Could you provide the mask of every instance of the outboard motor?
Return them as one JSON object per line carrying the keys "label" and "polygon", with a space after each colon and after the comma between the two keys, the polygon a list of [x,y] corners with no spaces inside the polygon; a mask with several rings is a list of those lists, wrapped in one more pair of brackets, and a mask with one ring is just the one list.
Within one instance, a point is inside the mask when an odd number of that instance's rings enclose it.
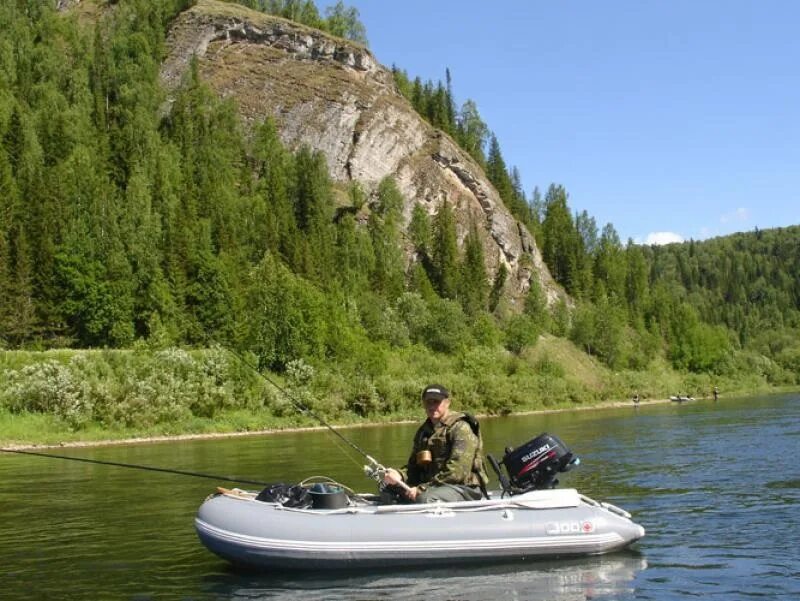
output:
{"label": "outboard motor", "polygon": [[[580,463],[579,458],[573,454],[557,436],[544,433],[515,449],[507,448],[504,456],[499,463],[493,456],[487,455],[488,460],[497,474],[504,491],[509,494],[519,494],[533,490],[553,488],[558,484],[556,474],[568,471]],[[501,471],[500,462],[505,467],[508,477]]]}

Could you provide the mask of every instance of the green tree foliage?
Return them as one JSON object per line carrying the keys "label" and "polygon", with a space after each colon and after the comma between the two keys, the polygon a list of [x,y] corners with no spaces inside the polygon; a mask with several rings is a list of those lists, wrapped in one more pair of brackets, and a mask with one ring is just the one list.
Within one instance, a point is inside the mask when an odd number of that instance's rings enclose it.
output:
{"label": "green tree foliage", "polygon": [[409,237],[419,257],[429,257],[431,245],[431,220],[426,210],[419,204],[415,204],[412,213],[411,221],[408,230]]}
{"label": "green tree foliage", "polygon": [[465,150],[482,166],[486,165],[485,148],[489,135],[489,131],[488,127],[479,114],[478,107],[474,101],[469,99],[463,104],[458,116],[456,126],[456,138],[461,147]]}
{"label": "green tree foliage", "polygon": [[530,281],[530,286],[524,301],[524,313],[529,316],[541,331],[551,331],[551,318],[542,286],[536,274],[532,274]]}
{"label": "green tree foliage", "polygon": [[438,298],[433,300],[429,303],[430,319],[426,325],[424,336],[425,343],[434,351],[452,354],[468,346],[473,343],[471,332],[468,326],[466,317],[459,303],[453,300]]}
{"label": "green tree foliage", "polygon": [[[388,349],[424,344],[434,352],[455,353],[471,344],[498,344],[500,331],[507,348],[519,354],[544,330],[571,339],[612,368],[642,368],[660,353],[679,369],[700,372],[749,369],[774,381],[796,381],[800,345],[800,226],[662,247],[624,246],[610,223],[599,234],[595,220],[584,211],[573,216],[565,187],[555,185],[526,199],[519,170],[506,165],[499,145],[470,99],[457,111],[449,69],[443,82],[423,82],[394,67],[396,87],[430,123],[455,139],[484,169],[506,205],[534,233],[552,275],[577,303],[565,297],[549,307],[535,277],[523,305],[499,302],[507,289],[508,269],[502,262],[489,282],[479,228],[471,227],[459,249],[453,207],[445,202],[432,218],[422,204],[413,207],[407,241],[402,238],[404,200],[392,179],[366,191],[355,185],[339,197],[322,155],[305,147],[294,153],[283,147],[273,121],[243,126],[234,103],[219,99],[203,82],[195,62],[168,106],[158,79],[167,25],[189,0],[132,0],[116,5],[88,28],[44,2],[8,2],[0,4],[0,275],[0,346],[125,347],[142,338],[155,348],[170,343],[204,344],[217,340],[256,350],[262,365],[282,370],[294,360],[324,361],[333,358],[364,380],[365,408],[379,406],[373,379],[385,369]],[[323,18],[311,0],[249,0],[244,4],[360,40],[358,14],[338,2]],[[131,405],[146,414],[147,394]],[[414,246],[408,270],[403,249]]]}
{"label": "green tree foliage", "polygon": [[701,322],[695,309],[683,302],[676,309],[671,325],[669,352],[670,358],[676,367],[698,372],[712,370],[719,366],[729,351],[730,347],[725,330],[720,327],[715,327]]}
{"label": "green tree foliage", "polygon": [[355,41],[365,46],[369,45],[368,44],[365,26],[359,21],[359,11],[353,7],[346,7],[343,2],[339,0],[335,5],[326,9],[326,18],[325,25],[327,30],[334,35],[350,40]]}
{"label": "green tree foliage", "polygon": [[504,324],[504,344],[506,348],[514,354],[519,355],[524,349],[535,345],[542,330],[540,324],[536,323],[532,317],[524,313],[512,315]]}
{"label": "green tree foliage", "polygon": [[333,271],[335,231],[333,224],[333,202],[331,184],[324,155],[320,152],[313,152],[307,147],[302,147],[296,156],[294,202],[294,212],[299,231],[302,236],[300,244],[300,264],[294,266],[304,275],[319,282],[327,281]]}
{"label": "green tree foliage", "polygon": [[488,308],[490,312],[494,312],[498,306],[500,300],[502,296],[508,275],[508,269],[504,263],[501,263],[496,271],[489,295]]}
{"label": "green tree foliage", "polygon": [[577,231],[567,204],[567,192],[562,186],[550,185],[545,198],[545,213],[542,225],[542,236],[543,240],[542,253],[554,279],[570,293],[579,296],[585,291],[581,289],[582,279],[580,273],[582,250],[582,241]]}
{"label": "green tree foliage", "polygon": [[289,269],[269,254],[249,274],[246,305],[249,318],[245,343],[247,348],[256,353],[262,366],[274,369],[284,369],[290,361],[300,358],[319,358],[324,356],[328,342],[325,310],[326,306],[324,296],[314,286],[291,273]]}
{"label": "green tree foliage", "polygon": [[366,29],[360,20],[359,11],[354,7],[348,7],[340,0],[334,5],[327,8],[325,12],[325,18],[321,17],[315,2],[311,0],[233,0],[237,3],[252,9],[275,15],[315,28],[323,30],[336,36],[368,46]]}
{"label": "green tree foliage", "polygon": [[487,309],[489,285],[484,256],[483,246],[477,226],[473,223],[464,242],[464,249],[457,286],[457,297],[465,313],[469,316],[474,317]]}
{"label": "green tree foliage", "polygon": [[[621,306],[626,298],[625,290],[626,278],[626,265],[620,240],[612,224],[607,224],[603,229],[594,254],[594,280],[603,284],[604,291],[612,304]],[[601,295],[602,291],[596,288],[595,293],[596,298]]]}
{"label": "green tree foliage", "polygon": [[284,149],[273,121],[269,119],[256,129],[253,155],[257,177],[254,193],[251,246],[255,251],[269,249],[276,253],[289,265],[299,265],[300,255],[298,228],[294,210],[293,194],[294,178],[294,158]]}
{"label": "green tree foliage", "polygon": [[404,290],[405,280],[404,258],[400,242],[400,228],[401,210],[405,202],[393,178],[385,178],[379,185],[377,192],[378,197],[369,222],[375,260],[370,279],[374,291],[389,299],[398,298]]}
{"label": "green tree foliage", "polygon": [[440,81],[435,83],[430,80],[424,83],[418,76],[412,83],[407,73],[403,70],[393,67],[392,71],[397,88],[409,101],[415,110],[433,126],[458,139],[458,127],[452,92],[452,83],[450,77],[449,70],[446,70],[447,80],[446,84]]}
{"label": "green tree foliage", "polygon": [[441,298],[452,299],[456,298],[458,288],[459,266],[456,226],[452,207],[445,201],[440,207],[433,220],[433,230],[431,256],[432,271],[430,279]]}

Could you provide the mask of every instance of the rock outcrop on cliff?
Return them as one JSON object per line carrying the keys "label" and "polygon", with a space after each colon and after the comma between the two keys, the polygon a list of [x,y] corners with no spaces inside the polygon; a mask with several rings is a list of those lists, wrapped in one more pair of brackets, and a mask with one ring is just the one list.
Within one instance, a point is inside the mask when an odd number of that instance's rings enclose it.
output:
{"label": "rock outcrop on cliff", "polygon": [[346,183],[356,179],[369,191],[384,177],[393,175],[406,199],[405,218],[408,223],[414,204],[421,204],[432,215],[444,201],[452,205],[457,216],[459,241],[463,239],[474,221],[482,235],[490,276],[504,263],[510,272],[505,289],[511,301],[520,299],[530,286],[530,277],[538,277],[550,302],[562,294],[553,282],[531,234],[511,216],[479,165],[450,138],[426,123],[396,89],[391,71],[379,64],[371,53],[361,46],[285,20],[213,0],[201,0],[173,23],[168,40],[169,53],[162,67],[162,78],[169,89],[178,85],[193,56],[197,57],[200,74],[222,97],[234,97],[245,121],[257,122],[272,115],[287,146],[293,149],[305,144],[325,154],[333,180]]}

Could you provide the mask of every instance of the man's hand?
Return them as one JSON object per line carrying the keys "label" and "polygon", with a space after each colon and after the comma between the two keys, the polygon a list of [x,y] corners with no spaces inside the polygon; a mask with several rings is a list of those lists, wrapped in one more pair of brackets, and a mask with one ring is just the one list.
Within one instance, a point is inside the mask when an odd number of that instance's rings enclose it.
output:
{"label": "man's hand", "polygon": [[402,477],[398,471],[392,468],[388,468],[385,473],[383,480],[385,484],[390,485],[397,485],[403,483]]}
{"label": "man's hand", "polygon": [[414,502],[419,492],[417,487],[408,487],[403,481],[402,477],[398,471],[392,468],[388,468],[384,475],[384,483],[391,486],[399,486],[402,490],[403,496]]}

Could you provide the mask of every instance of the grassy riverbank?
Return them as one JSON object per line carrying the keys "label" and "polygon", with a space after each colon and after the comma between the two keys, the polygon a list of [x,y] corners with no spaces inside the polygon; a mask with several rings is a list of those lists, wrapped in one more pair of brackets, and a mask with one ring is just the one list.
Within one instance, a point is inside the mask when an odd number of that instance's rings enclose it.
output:
{"label": "grassy riverbank", "polygon": [[187,351],[175,348],[156,350],[143,347],[130,350],[63,350],[40,352],[0,351],[0,445],[44,445],[197,435],[226,434],[318,426],[317,422],[297,409],[298,402],[337,426],[419,419],[418,391],[432,380],[448,385],[454,393],[454,406],[483,415],[492,415],[601,406],[625,402],[638,393],[643,402],[665,399],[674,394],[689,394],[699,399],[709,397],[715,385],[727,396],[775,389],[759,374],[716,376],[675,372],[662,363],[652,363],[646,371],[612,372],[562,339],[544,336],[537,345],[518,356],[501,349],[477,347],[447,357],[416,346],[389,356],[381,374],[371,375],[367,365],[360,369],[292,363],[286,374],[266,376],[292,396],[293,402],[238,358],[221,348]]}

